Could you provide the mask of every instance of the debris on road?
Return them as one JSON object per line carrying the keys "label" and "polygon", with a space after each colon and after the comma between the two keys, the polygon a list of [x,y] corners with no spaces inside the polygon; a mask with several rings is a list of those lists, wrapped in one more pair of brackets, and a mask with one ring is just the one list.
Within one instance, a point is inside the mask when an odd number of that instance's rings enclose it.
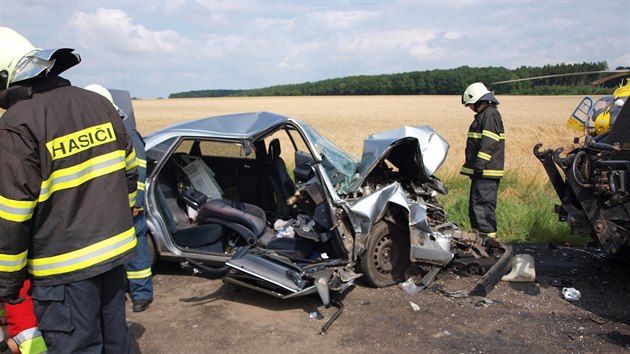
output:
{"label": "debris on road", "polygon": [[420,309],[419,305],[415,304],[416,303],[409,301],[411,302],[409,302],[414,312],[417,311],[421,310]]}
{"label": "debris on road", "polygon": [[318,311],[316,310],[309,313],[309,317],[312,319],[315,319],[320,320],[324,318],[324,316]]}
{"label": "debris on road", "polygon": [[581,295],[580,291],[574,288],[566,288],[566,287],[562,289],[562,294],[566,300],[571,301],[576,301],[580,300],[581,296]]}
{"label": "debris on road", "polygon": [[529,254],[517,254],[512,258],[511,263],[511,272],[501,278],[502,281],[519,282],[531,282],[535,281],[536,277],[535,266],[535,262],[533,256]]}
{"label": "debris on road", "polygon": [[483,306],[484,307],[488,307],[492,305],[496,304],[499,302],[489,299],[484,299],[476,302],[475,303],[475,307],[479,307]]}

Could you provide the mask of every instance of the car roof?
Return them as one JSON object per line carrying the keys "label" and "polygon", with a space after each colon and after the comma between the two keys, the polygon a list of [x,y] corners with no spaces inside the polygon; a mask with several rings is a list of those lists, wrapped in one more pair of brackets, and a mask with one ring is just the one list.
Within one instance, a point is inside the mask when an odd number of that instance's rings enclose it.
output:
{"label": "car roof", "polygon": [[242,113],[225,115],[203,118],[176,124],[160,129],[146,136],[145,140],[155,140],[162,141],[174,136],[191,136],[218,137],[244,139],[253,137],[269,129],[289,121],[296,122],[288,117],[269,112],[251,112],[247,113]]}

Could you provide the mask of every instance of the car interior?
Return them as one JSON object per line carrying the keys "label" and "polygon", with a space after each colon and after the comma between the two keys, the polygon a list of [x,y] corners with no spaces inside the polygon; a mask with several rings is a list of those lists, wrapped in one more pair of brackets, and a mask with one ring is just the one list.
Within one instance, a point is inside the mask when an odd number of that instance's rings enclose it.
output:
{"label": "car interior", "polygon": [[[321,237],[314,230],[315,222],[296,205],[290,206],[285,202],[296,192],[296,185],[287,168],[286,157],[295,151],[288,140],[281,144],[281,138],[271,136],[253,143],[253,151],[245,155],[243,145],[232,142],[221,142],[196,139],[184,139],[160,169],[155,180],[155,192],[160,211],[175,244],[189,252],[207,252],[231,255],[236,246],[251,245],[275,250],[293,258],[308,259]],[[298,178],[307,179],[313,175],[307,166],[302,165],[294,171]],[[304,152],[300,151],[296,159],[305,163],[312,159],[304,156]],[[289,151],[282,152],[282,147]]]}

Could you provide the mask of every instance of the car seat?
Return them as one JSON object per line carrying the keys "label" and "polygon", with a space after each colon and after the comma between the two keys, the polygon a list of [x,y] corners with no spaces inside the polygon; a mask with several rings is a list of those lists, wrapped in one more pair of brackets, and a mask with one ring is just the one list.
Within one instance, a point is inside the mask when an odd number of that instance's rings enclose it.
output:
{"label": "car seat", "polygon": [[237,232],[246,239],[247,243],[252,246],[255,244],[263,248],[275,250],[290,256],[301,258],[306,258],[313,248],[315,242],[311,239],[303,238],[298,235],[289,238],[283,237],[276,237],[276,232],[267,226],[266,215],[264,211],[258,206],[233,200],[215,199],[208,202],[200,207],[197,219],[197,223],[219,223]]}
{"label": "car seat", "polygon": [[276,138],[270,142],[268,150],[269,161],[268,166],[268,172],[271,178],[271,182],[276,198],[276,207],[277,213],[276,217],[281,218],[285,218],[291,215],[291,207],[285,203],[295,192],[295,186],[287,171],[286,165],[284,161],[280,156],[281,154],[280,141]]}
{"label": "car seat", "polygon": [[161,213],[164,217],[168,229],[176,245],[186,248],[197,249],[213,252],[223,252],[223,244],[224,226],[220,224],[202,224],[204,225],[190,223],[188,217],[179,206],[177,200],[177,193],[175,192],[165,184],[159,182],[156,186],[156,194],[158,206]]}
{"label": "car seat", "polygon": [[266,223],[266,216],[263,210],[255,205],[233,200],[221,199],[213,199],[204,204],[199,208],[197,216],[197,224],[204,225],[210,223],[220,224],[233,230],[243,237],[247,244],[252,245],[256,244],[258,238],[267,232],[271,232]]}

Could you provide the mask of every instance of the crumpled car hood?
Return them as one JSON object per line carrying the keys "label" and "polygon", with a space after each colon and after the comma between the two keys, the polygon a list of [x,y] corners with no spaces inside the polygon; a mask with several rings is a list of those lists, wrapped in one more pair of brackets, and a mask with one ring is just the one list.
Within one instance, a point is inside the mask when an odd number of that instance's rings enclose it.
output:
{"label": "crumpled car hood", "polygon": [[[362,158],[357,168],[358,176],[341,192],[348,193],[356,191],[376,165],[386,158],[398,168],[409,172],[414,177],[427,177],[433,175],[443,163],[448,153],[449,146],[448,142],[429,126],[404,126],[399,128],[370,135],[364,141]],[[410,147],[408,153],[397,156],[387,156],[392,152],[393,148],[402,143],[408,143]]]}

